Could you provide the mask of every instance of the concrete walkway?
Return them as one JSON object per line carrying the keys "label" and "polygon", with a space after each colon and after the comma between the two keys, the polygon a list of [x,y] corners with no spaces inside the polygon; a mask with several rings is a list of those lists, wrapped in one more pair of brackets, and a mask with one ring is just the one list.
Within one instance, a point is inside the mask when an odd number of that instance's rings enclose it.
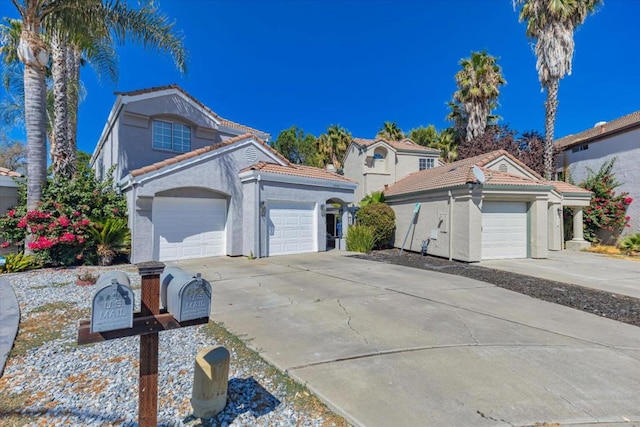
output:
{"label": "concrete walkway", "polygon": [[213,285],[212,319],[221,322],[274,365],[303,383],[356,426],[458,426],[532,425],[538,423],[582,425],[640,425],[640,328],[539,300],[467,278],[344,257],[338,252],[276,257],[250,261],[243,258],[221,258],[175,263],[192,272],[201,272]]}
{"label": "concrete walkway", "polygon": [[603,290],[608,292],[640,298],[640,261],[627,260],[608,257],[604,255],[586,252],[568,251],[549,251],[549,259],[510,259],[482,261],[479,265],[486,267],[513,272],[536,277]]}
{"label": "concrete walkway", "polygon": [[0,376],[1,378],[6,362],[7,358],[12,348],[17,333],[20,317],[19,306],[13,289],[5,279],[0,278]]}

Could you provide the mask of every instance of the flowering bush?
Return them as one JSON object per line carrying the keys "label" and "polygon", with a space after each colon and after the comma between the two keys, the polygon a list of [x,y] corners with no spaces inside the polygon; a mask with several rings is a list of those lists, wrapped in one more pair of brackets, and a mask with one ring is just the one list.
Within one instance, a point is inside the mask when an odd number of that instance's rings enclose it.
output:
{"label": "flowering bush", "polygon": [[[37,209],[27,212],[24,197],[20,200],[19,205],[0,218],[0,234],[6,241],[3,245],[8,246],[12,244],[18,246],[23,245],[28,231],[33,235],[33,241],[28,244],[38,261],[45,265],[71,265],[96,261],[96,245],[89,230],[93,223],[112,218],[123,218],[126,222],[126,200],[114,191],[111,178],[103,182],[97,180],[87,165],[80,165],[77,174],[71,179],[48,180],[44,190],[41,204]],[[24,194],[23,188],[20,194]]]}
{"label": "flowering bush", "polygon": [[627,208],[634,200],[625,193],[616,194],[614,189],[621,185],[616,179],[612,171],[615,162],[615,158],[610,161],[605,162],[597,173],[590,170],[587,178],[580,186],[592,192],[592,196],[590,206],[584,209],[584,235],[585,239],[592,242],[599,243],[598,230],[605,230],[611,232],[615,240],[618,237],[625,227],[629,227],[629,223],[630,217],[626,215]]}

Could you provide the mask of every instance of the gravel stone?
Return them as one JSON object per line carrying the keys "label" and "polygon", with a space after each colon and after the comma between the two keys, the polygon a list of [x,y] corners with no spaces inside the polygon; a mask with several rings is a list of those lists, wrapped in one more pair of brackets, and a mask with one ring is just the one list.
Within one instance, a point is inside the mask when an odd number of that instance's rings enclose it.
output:
{"label": "gravel stone", "polygon": [[[89,426],[119,425],[124,426],[137,426],[139,337],[130,337],[81,346],[77,346],[77,319],[65,319],[72,322],[64,330],[61,337],[29,350],[26,355],[9,358],[0,385],[4,393],[27,393],[28,397],[22,407],[22,413],[36,415],[35,425],[60,426],[78,425]],[[204,325],[161,332],[159,336],[158,403],[158,423],[162,426],[324,426],[325,420],[295,409],[284,391],[277,386],[264,371],[267,365],[245,366],[234,363],[236,355],[231,351],[227,407],[216,418],[205,420],[193,418],[190,404],[195,356],[202,348],[219,344],[203,333]],[[30,317],[34,309],[47,303],[60,302],[76,304],[76,308],[89,309],[96,286],[79,286],[75,284],[78,269],[49,269],[4,276],[14,288],[20,306],[22,321]],[[140,277],[134,268],[121,269],[129,275],[135,296],[136,312],[140,305]],[[98,275],[106,269],[92,269]]]}

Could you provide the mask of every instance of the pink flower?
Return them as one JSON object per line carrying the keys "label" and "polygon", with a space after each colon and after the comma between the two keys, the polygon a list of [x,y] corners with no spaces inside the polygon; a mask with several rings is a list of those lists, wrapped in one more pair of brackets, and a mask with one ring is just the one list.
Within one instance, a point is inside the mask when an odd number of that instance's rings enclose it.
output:
{"label": "pink flower", "polygon": [[82,214],[78,211],[74,211],[73,214],[73,215],[77,217],[81,215]]}
{"label": "pink flower", "polygon": [[8,241],[3,242],[1,245],[0,243],[0,248],[7,248],[10,244],[10,242]]}
{"label": "pink flower", "polygon": [[75,240],[75,236],[73,234],[69,233],[65,233],[60,237],[60,241],[65,242],[72,242]]}
{"label": "pink flower", "polygon": [[631,204],[633,202],[633,198],[629,197],[627,197],[624,199],[624,203],[627,205]]}
{"label": "pink flower", "polygon": [[7,212],[7,216],[13,218],[15,215],[16,211],[12,209]]}
{"label": "pink flower", "polygon": [[113,213],[119,213],[119,210],[116,208],[114,208],[112,209]]}
{"label": "pink flower", "polygon": [[90,222],[89,220],[85,218],[86,219],[82,219],[79,223],[84,226],[84,225],[88,225]]}
{"label": "pink flower", "polygon": [[19,228],[23,228],[27,227],[27,219],[26,217],[22,217],[17,224],[18,229]]}
{"label": "pink flower", "polygon": [[39,236],[37,240],[28,244],[29,248],[36,250],[47,249],[53,246],[54,246],[55,242],[43,236]]}
{"label": "pink flower", "polygon": [[68,227],[70,222],[68,218],[65,216],[61,216],[58,220],[59,224],[63,227]]}

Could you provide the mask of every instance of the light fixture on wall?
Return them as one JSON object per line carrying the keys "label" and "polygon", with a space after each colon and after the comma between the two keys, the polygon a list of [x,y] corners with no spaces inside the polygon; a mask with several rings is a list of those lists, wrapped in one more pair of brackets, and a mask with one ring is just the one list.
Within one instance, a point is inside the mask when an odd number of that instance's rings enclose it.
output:
{"label": "light fixture on wall", "polygon": [[325,204],[322,204],[320,205],[321,215],[326,215],[326,206]]}
{"label": "light fixture on wall", "polygon": [[264,201],[263,200],[260,204],[260,216],[264,217],[265,215],[266,217],[266,202]]}

